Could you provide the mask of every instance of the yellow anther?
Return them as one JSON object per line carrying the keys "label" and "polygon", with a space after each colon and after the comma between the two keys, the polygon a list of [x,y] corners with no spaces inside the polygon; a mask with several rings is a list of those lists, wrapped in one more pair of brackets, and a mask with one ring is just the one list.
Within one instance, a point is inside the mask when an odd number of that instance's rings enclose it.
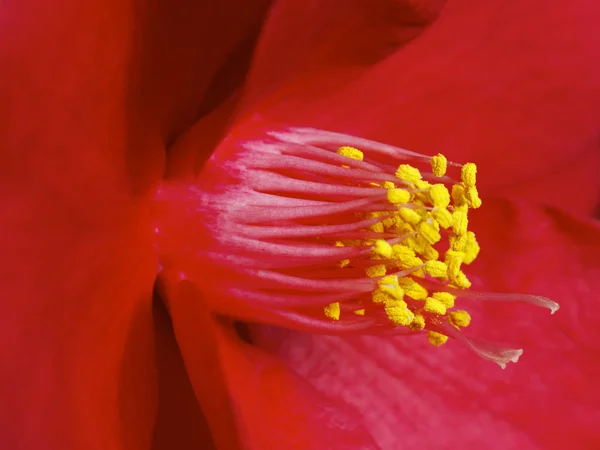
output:
{"label": "yellow anther", "polygon": [[432,297],[440,302],[448,309],[453,308],[456,297],[456,296],[447,292],[433,292]]}
{"label": "yellow anther", "polygon": [[360,310],[355,310],[354,313],[355,315],[360,316],[364,316],[365,314],[365,309],[358,309]]}
{"label": "yellow anther", "polygon": [[448,319],[451,324],[457,328],[461,328],[466,327],[470,324],[471,317],[467,311],[462,310],[459,310],[448,313]]}
{"label": "yellow anther", "polygon": [[403,300],[404,296],[404,290],[400,287],[395,287],[387,285],[382,285],[377,288],[382,292],[383,292],[387,295],[387,299],[390,300],[397,300],[395,301]]}
{"label": "yellow anther", "polygon": [[451,196],[452,196],[453,203],[455,206],[459,206],[467,204],[466,194],[465,187],[460,184],[456,184],[452,186],[452,192]]}
{"label": "yellow anther", "polygon": [[337,247],[344,247],[345,245],[344,243],[340,241],[337,241],[333,244]]}
{"label": "yellow anther", "polygon": [[395,188],[387,190],[387,199],[390,203],[395,204],[404,204],[410,202],[411,193],[404,189]]}
{"label": "yellow anther", "polygon": [[445,263],[441,261],[426,261],[425,263],[424,270],[426,274],[432,277],[437,278],[443,279],[447,278],[447,267]]}
{"label": "yellow anther", "polygon": [[393,250],[393,258],[396,265],[397,266],[403,269],[407,269],[415,267],[424,264],[422,260],[416,256],[415,252],[412,249],[400,244],[396,244],[392,246]]}
{"label": "yellow anther", "polygon": [[450,249],[457,252],[464,252],[467,244],[467,237],[466,233],[461,235],[450,235],[449,237]]}
{"label": "yellow anther", "polygon": [[433,218],[443,229],[447,229],[452,226],[453,222],[453,218],[452,214],[446,209],[434,208],[431,214]]}
{"label": "yellow anther", "polygon": [[427,222],[423,222],[419,224],[417,229],[420,237],[424,239],[428,244],[434,244],[440,241],[441,237],[440,233],[436,229],[434,225]]}
{"label": "yellow anther", "polygon": [[433,331],[429,331],[428,334],[428,340],[430,344],[436,346],[440,346],[446,343],[448,339],[448,337],[442,334]]}
{"label": "yellow anther", "polygon": [[445,254],[445,262],[448,268],[447,272],[448,276],[453,281],[460,271],[461,265],[464,260],[465,253],[451,250],[447,250]]}
{"label": "yellow anther", "polygon": [[432,173],[437,177],[441,177],[445,175],[447,168],[447,158],[443,154],[439,154],[432,157],[431,162]]}
{"label": "yellow anther", "polygon": [[385,182],[381,183],[381,187],[387,189],[393,189],[395,188],[395,184],[393,182],[389,181],[383,181]]}
{"label": "yellow anther", "polygon": [[328,305],[324,307],[324,312],[325,316],[333,320],[339,320],[340,316],[340,304],[339,302],[335,302]]}
{"label": "yellow anther", "polygon": [[342,146],[337,150],[337,154],[343,156],[345,156],[352,159],[360,161],[363,161],[364,157],[364,155],[362,151],[353,147],[347,146]]}
{"label": "yellow anther", "polygon": [[425,260],[430,261],[435,261],[439,259],[439,253],[436,249],[429,245],[428,245],[420,252],[420,256]]}
{"label": "yellow anther", "polygon": [[392,297],[382,290],[377,289],[372,292],[372,302],[376,304],[382,304],[391,299]]}
{"label": "yellow anther", "polygon": [[445,315],[447,308],[443,303],[438,300],[428,296],[425,300],[424,311],[432,314],[441,315]]}
{"label": "yellow anther", "polygon": [[465,289],[471,288],[472,284],[470,281],[462,271],[459,271],[455,276],[451,278],[451,280],[452,284],[458,288]]}
{"label": "yellow anther", "polygon": [[421,179],[421,175],[419,170],[407,164],[403,164],[398,167],[395,175],[402,180],[406,181],[410,183],[414,183]]}
{"label": "yellow anther", "polygon": [[425,300],[428,295],[428,291],[421,285],[410,278],[405,277],[400,279],[399,278],[399,283],[405,294],[407,296],[415,300]]}
{"label": "yellow anther", "polygon": [[386,274],[386,267],[383,263],[378,265],[374,265],[367,268],[365,270],[366,275],[371,278],[383,276]]}
{"label": "yellow anther", "polygon": [[415,210],[410,208],[401,207],[398,212],[401,218],[407,222],[412,225],[416,225],[422,221],[423,216]]}
{"label": "yellow anther", "polygon": [[425,320],[423,316],[419,313],[415,313],[413,321],[410,323],[409,327],[414,331],[418,331],[422,330],[425,326]]}
{"label": "yellow anther", "polygon": [[435,184],[430,186],[429,190],[429,194],[433,205],[437,208],[447,208],[450,203],[450,194],[446,186],[442,184]]}
{"label": "yellow anther", "polygon": [[395,325],[404,326],[408,326],[411,324],[415,317],[414,313],[407,308],[407,304],[403,301],[387,302],[384,308],[387,316]]}
{"label": "yellow anther", "polygon": [[420,253],[424,251],[424,250],[429,244],[419,237],[410,237],[406,239],[402,242],[405,244],[416,252]]}
{"label": "yellow anther", "polygon": [[473,163],[466,163],[461,170],[461,179],[466,187],[471,187],[475,186],[476,182],[477,166]]}
{"label": "yellow anther", "polygon": [[386,241],[382,239],[378,239],[375,244],[373,248],[373,252],[377,255],[381,256],[385,258],[391,258],[393,253],[392,246]]}
{"label": "yellow anther", "polygon": [[482,200],[480,198],[478,194],[477,188],[473,186],[474,187],[469,187],[466,189],[465,196],[468,204],[471,208],[475,209],[479,208],[482,204]]}
{"label": "yellow anther", "polygon": [[[413,182],[413,183],[415,187],[419,189],[427,192],[430,186],[430,183],[424,180],[420,179],[417,180]],[[422,196],[422,198],[426,199],[426,195],[424,193],[420,193],[420,196]]]}
{"label": "yellow anther", "polygon": [[452,229],[454,233],[458,235],[462,235],[467,232],[468,224],[468,217],[466,213],[462,211],[458,210],[453,213],[453,222]]}
{"label": "yellow anther", "polygon": [[398,287],[399,285],[399,281],[397,276],[395,275],[385,275],[387,276],[383,276],[379,281],[378,279],[378,285],[381,286]]}
{"label": "yellow anther", "polygon": [[469,264],[473,262],[477,257],[480,251],[480,247],[477,241],[474,232],[468,231],[465,238],[465,245],[464,250],[465,254],[464,259],[464,264]]}
{"label": "yellow anther", "polygon": [[377,222],[369,227],[370,230],[377,233],[382,233],[385,231],[384,224],[381,222]]}

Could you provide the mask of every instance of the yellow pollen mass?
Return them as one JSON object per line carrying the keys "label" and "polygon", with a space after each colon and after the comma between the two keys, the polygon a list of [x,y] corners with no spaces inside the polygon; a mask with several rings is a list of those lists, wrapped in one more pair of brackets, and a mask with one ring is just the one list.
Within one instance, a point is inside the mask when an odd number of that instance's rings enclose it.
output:
{"label": "yellow pollen mass", "polygon": [[470,281],[462,271],[459,271],[455,276],[451,278],[451,281],[453,285],[457,287],[463,289],[467,289],[469,288],[473,285]]}
{"label": "yellow pollen mass", "polygon": [[388,301],[393,298],[388,294],[382,291],[382,290],[377,289],[372,292],[372,302],[376,304],[382,304]]}
{"label": "yellow pollen mass", "polygon": [[459,184],[454,184],[452,187],[452,192],[451,194],[453,202],[455,206],[459,206],[466,205],[467,203],[465,187],[463,185]]}
{"label": "yellow pollen mass", "polygon": [[441,228],[446,229],[450,228],[453,224],[453,217],[451,212],[444,208],[445,209],[438,208],[434,208],[431,215],[435,221],[439,224]]}
{"label": "yellow pollen mass", "polygon": [[464,254],[465,252],[464,260],[464,264],[471,264],[477,257],[480,251],[480,247],[477,241],[474,232],[468,231],[465,238]]}
{"label": "yellow pollen mass", "polygon": [[441,177],[445,175],[447,168],[447,158],[441,153],[431,158],[431,163],[432,173],[437,177]]}
{"label": "yellow pollen mass", "polygon": [[[460,171],[460,181],[453,184],[445,177],[450,164],[444,155],[438,154],[430,159],[432,172],[423,179],[419,169],[409,164],[399,164],[394,181],[349,179],[348,186],[359,187],[367,185],[375,188],[374,195],[385,192],[386,205],[381,206],[381,197],[377,197],[370,212],[358,211],[353,214],[359,220],[377,217],[378,222],[363,229],[365,237],[336,241],[335,246],[359,246],[369,251],[362,256],[337,262],[337,266],[360,265],[372,283],[370,307],[360,293],[347,305],[349,313],[356,316],[379,315],[384,313],[395,326],[402,326],[416,332],[427,329],[429,343],[438,346],[444,344],[449,336],[430,330],[444,321],[458,329],[469,325],[471,318],[467,311],[453,311],[456,296],[443,290],[467,289],[472,285],[462,270],[462,265],[471,263],[477,258],[480,248],[474,233],[468,230],[468,211],[482,206],[476,186],[477,166],[472,163],[465,164]],[[359,161],[366,160],[362,150],[349,146],[338,147],[337,154]],[[324,307],[325,316],[333,320],[340,320],[341,304],[336,302]],[[386,274],[404,269],[404,277]],[[431,175],[438,177],[437,182],[428,182]],[[378,239],[373,232],[382,233]],[[363,303],[352,303],[359,298]],[[349,275],[354,272],[344,270]]]}
{"label": "yellow pollen mass", "polygon": [[414,331],[418,331],[422,330],[425,326],[425,320],[423,316],[419,313],[415,313],[413,321],[410,323],[409,327]]}
{"label": "yellow pollen mass", "polygon": [[466,163],[461,170],[461,179],[466,187],[474,187],[476,183],[477,166],[473,163]]}
{"label": "yellow pollen mass", "polygon": [[471,317],[467,311],[462,310],[459,310],[448,313],[448,319],[451,324],[457,328],[461,328],[466,327],[470,324]]}
{"label": "yellow pollen mass", "polygon": [[373,278],[383,276],[386,274],[386,267],[383,263],[378,265],[374,265],[369,267],[365,269],[365,272],[368,277]]}
{"label": "yellow pollen mass", "polygon": [[426,312],[433,314],[440,315],[445,315],[447,309],[445,305],[441,302],[431,297],[427,297],[425,300],[425,304],[423,308]]}
{"label": "yellow pollen mass", "polygon": [[427,222],[423,222],[419,224],[417,229],[421,238],[429,244],[435,244],[441,240],[441,236],[438,230],[436,230],[435,226]]}
{"label": "yellow pollen mass", "polygon": [[456,277],[460,270],[462,263],[464,259],[464,253],[451,250],[448,250],[445,254],[445,262],[447,266],[447,272],[450,279],[452,280]]}
{"label": "yellow pollen mass", "polygon": [[394,287],[398,287],[399,285],[398,277],[395,275],[386,275],[388,276],[384,276],[379,280],[378,281],[378,285],[383,286],[388,285],[386,286]]}
{"label": "yellow pollen mass", "polygon": [[447,267],[445,263],[441,261],[430,261],[425,262],[424,270],[426,274],[432,277],[437,278],[443,279],[447,278]]}
{"label": "yellow pollen mass", "polygon": [[393,250],[393,257],[395,265],[403,269],[409,269],[423,264],[422,260],[416,256],[415,252],[412,249],[400,244],[396,244],[392,246]]}
{"label": "yellow pollen mass", "polygon": [[431,246],[427,245],[420,253],[421,256],[424,260],[429,261],[434,261],[438,260],[439,256],[439,252]]}
{"label": "yellow pollen mass", "polygon": [[453,308],[456,297],[455,295],[445,292],[434,292],[431,297],[440,302],[448,309]]}
{"label": "yellow pollen mass", "polygon": [[412,225],[416,225],[421,222],[423,218],[421,214],[418,213],[418,212],[411,208],[401,207],[398,212],[401,218],[405,220],[407,222]]}
{"label": "yellow pollen mass", "polygon": [[414,318],[414,313],[407,308],[407,304],[403,301],[392,302],[386,303],[384,309],[386,314],[391,321],[396,325],[403,326],[407,326],[411,324]]}
{"label": "yellow pollen mass", "polygon": [[454,233],[458,235],[462,235],[467,232],[468,224],[468,217],[466,213],[462,211],[458,210],[453,213],[453,222],[452,229]]}
{"label": "yellow pollen mass", "polygon": [[475,209],[479,208],[482,204],[482,201],[479,196],[477,188],[474,185],[473,187],[469,187],[466,189],[465,196],[467,203],[471,208]]}
{"label": "yellow pollen mass", "polygon": [[399,278],[399,283],[405,294],[407,296],[415,300],[425,300],[428,295],[428,291],[422,286],[411,278],[405,277],[400,279]]}
{"label": "yellow pollen mass", "polygon": [[335,302],[325,306],[324,311],[325,316],[333,320],[339,320],[340,316],[340,306],[339,302]]}
{"label": "yellow pollen mass", "polygon": [[393,251],[392,247],[387,241],[380,239],[378,240],[377,240],[374,247],[373,248],[373,252],[377,255],[387,258],[391,258],[393,253]]}
{"label": "yellow pollen mass", "polygon": [[467,236],[466,234],[458,235],[454,235],[454,234],[449,236],[450,249],[453,251],[458,252],[464,252],[467,244]]}
{"label": "yellow pollen mass", "polygon": [[345,156],[352,159],[360,161],[363,161],[364,157],[364,155],[362,151],[353,147],[349,146],[342,146],[337,150],[337,154],[343,156]]}
{"label": "yellow pollen mass", "polygon": [[394,188],[387,190],[387,199],[390,203],[395,204],[404,204],[409,202],[411,197],[411,193],[404,189]]}
{"label": "yellow pollen mass", "polygon": [[448,339],[448,337],[442,334],[433,331],[429,331],[428,334],[428,340],[431,345],[436,346],[440,346],[446,343]]}
{"label": "yellow pollen mass", "polygon": [[395,175],[400,179],[414,184],[421,179],[421,175],[418,169],[407,164],[401,164],[398,168]]}
{"label": "yellow pollen mass", "polygon": [[429,190],[429,194],[433,203],[434,207],[439,208],[447,208],[450,203],[450,194],[446,186],[442,184],[435,184],[430,186]]}

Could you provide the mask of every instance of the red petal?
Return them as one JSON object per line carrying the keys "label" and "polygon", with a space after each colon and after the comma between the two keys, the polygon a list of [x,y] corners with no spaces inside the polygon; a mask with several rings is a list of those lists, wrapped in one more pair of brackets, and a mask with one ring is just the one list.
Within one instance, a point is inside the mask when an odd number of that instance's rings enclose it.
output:
{"label": "red petal", "polygon": [[152,450],[195,450],[199,449],[208,450],[215,450],[210,428],[196,400],[191,383],[174,336],[173,328],[167,312],[160,302],[156,300],[154,310],[155,327],[157,334],[157,353],[159,396],[158,401],[159,407],[156,425],[154,430]]}
{"label": "red petal", "polygon": [[363,414],[365,422],[382,448],[448,448],[453,447],[502,449],[511,448],[537,449],[592,448],[600,439],[598,428],[600,393],[597,388],[599,343],[597,293],[600,288],[600,225],[578,221],[561,213],[505,204],[487,204],[487,216],[481,216],[473,223],[483,244],[482,267],[475,271],[484,285],[499,290],[525,290],[550,296],[561,303],[561,310],[553,316],[524,307],[505,304],[485,304],[468,331],[490,339],[523,345],[525,352],[519,363],[504,370],[479,358],[454,341],[441,348],[433,348],[421,337],[388,339],[370,337],[356,338],[326,337],[258,327],[252,336],[262,348],[267,349],[303,376],[327,399],[346,401]]}
{"label": "red petal", "polygon": [[300,2],[275,1],[261,33],[261,37],[254,57],[253,66],[246,89],[246,109],[252,103],[262,101],[283,85],[295,81],[327,74],[329,83],[336,82],[338,78],[345,79],[390,55],[396,49],[420,34],[437,16],[446,0],[377,0],[367,3],[360,0],[332,0],[325,2],[317,0],[309,0]]}
{"label": "red petal", "polygon": [[[302,449],[347,448],[373,449],[377,448],[357,417],[357,413],[344,402],[326,400],[315,392],[313,388],[278,360],[242,341],[231,328],[215,321],[206,308],[200,292],[190,283],[163,280],[166,284],[163,294],[167,297],[177,338],[198,399],[208,418],[218,448],[229,449],[237,448],[235,429],[237,429],[244,448],[260,450],[270,448]],[[233,403],[233,411],[227,406],[228,398]]]}
{"label": "red petal", "polygon": [[[336,130],[387,142],[428,154],[445,153],[451,159],[462,162],[472,160],[480,165],[480,187],[484,194],[517,195],[521,198],[550,203],[574,210],[589,212],[598,199],[598,179],[595,175],[600,162],[597,119],[600,114],[600,32],[595,19],[600,13],[600,4],[593,0],[549,4],[542,0],[530,2],[491,0],[475,3],[462,0],[449,3],[439,18],[427,31],[353,82],[344,84],[339,77],[322,76],[329,63],[324,63],[318,68],[308,65],[313,74],[300,84],[295,77],[282,72],[279,84],[289,83],[264,111],[267,116],[284,122]],[[277,67],[276,60],[257,59],[257,63]],[[266,91],[259,80],[248,88]],[[564,186],[580,186],[575,197]],[[353,76],[347,67],[342,70],[346,81]],[[297,52],[289,51],[289,58],[294,58]]]}
{"label": "red petal", "polygon": [[241,14],[238,3],[178,1],[147,4],[117,1],[81,2],[66,0],[50,3],[33,0],[22,2],[3,2],[0,18],[0,64],[1,68],[0,143],[3,157],[0,176],[3,201],[1,217],[4,301],[1,358],[5,363],[1,375],[3,413],[0,419],[2,442],[10,448],[79,449],[149,449],[157,404],[150,294],[156,270],[150,219],[146,209],[150,188],[163,174],[164,143],[193,119],[216,70],[259,17],[264,5],[254,3]]}

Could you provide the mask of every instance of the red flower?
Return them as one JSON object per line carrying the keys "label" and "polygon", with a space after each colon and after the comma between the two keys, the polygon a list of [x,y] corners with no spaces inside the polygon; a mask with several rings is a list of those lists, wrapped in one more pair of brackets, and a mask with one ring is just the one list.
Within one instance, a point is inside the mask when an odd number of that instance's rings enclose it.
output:
{"label": "red flower", "polygon": [[[473,326],[488,329],[490,337],[524,344],[527,356],[508,372],[497,371],[465,355],[460,347],[421,350],[418,338],[325,337],[259,326],[250,328],[251,345],[240,339],[229,324],[216,321],[197,286],[165,274],[162,295],[169,304],[178,343],[203,413],[192,399],[164,317],[157,306],[153,331],[150,298],[156,267],[150,221],[153,186],[162,175],[163,149],[185,129],[197,113],[211,110],[237,81],[217,83],[211,94],[205,94],[217,68],[258,22],[262,8],[237,14],[241,8],[183,2],[167,7],[114,3],[82,6],[65,1],[46,9],[41,2],[3,6],[0,46],[7,109],[3,109],[3,191],[6,199],[2,223],[6,306],[3,327],[3,397],[2,438],[12,448],[180,448],[206,446],[207,421],[218,448],[236,448],[241,440],[248,448],[353,448],[442,447],[455,444],[544,447],[589,446],[599,439],[595,431],[597,394],[593,384],[597,350],[592,302],[597,285],[599,226],[538,203],[549,204],[580,213],[589,211],[598,197],[594,179],[597,167],[598,65],[594,2],[583,0],[558,6],[520,2],[450,3],[436,23],[423,32],[438,13],[438,2],[364,3],[276,2],[264,27],[236,122],[245,124],[255,111],[270,122],[338,130],[461,161],[477,160],[483,175],[479,184],[486,206],[473,225],[484,251],[473,273],[492,291],[527,291],[550,296],[562,304],[560,315],[525,320],[526,309],[487,306]],[[197,125],[169,154],[169,174],[183,175],[210,153],[236,101],[230,100]],[[158,378],[154,371],[153,333],[158,338]],[[489,199],[495,194],[521,203]]]}
{"label": "red flower", "polygon": [[[599,439],[594,424],[598,418],[593,406],[598,400],[594,386],[596,340],[593,314],[586,316],[579,311],[593,310],[593,292],[597,289],[599,226],[545,205],[587,214],[597,201],[597,93],[597,35],[581,4],[566,9],[490,2],[474,7],[466,3],[452,3],[426,32],[374,67],[350,51],[365,33],[340,32],[351,20],[318,8],[319,25],[303,30],[320,45],[304,53],[305,41],[284,39],[293,33],[294,20],[286,21],[285,6],[279,5],[264,30],[238,118],[251,129],[235,127],[214,158],[230,159],[222,154],[258,135],[261,127],[277,131],[275,123],[337,130],[435,154],[441,151],[454,160],[479,162],[482,174],[479,185],[486,204],[472,224],[484,251],[471,272],[486,288],[500,292],[533,292],[557,299],[563,308],[555,317],[535,316],[526,308],[490,304],[476,308],[473,332],[501,342],[523,345],[527,351],[521,362],[505,373],[468,355],[466,348],[434,349],[419,339],[319,335],[262,326],[249,326],[251,347],[216,327],[227,381],[239,418],[239,429],[257,449],[284,445],[312,448],[406,448],[472,446],[543,448],[588,447]],[[190,338],[189,317],[198,307],[198,292],[192,296],[190,286],[184,295],[169,294],[176,332]],[[300,376],[292,389],[274,390],[272,374],[284,369],[281,362],[293,369],[289,377]],[[211,242],[200,224],[196,236],[184,235],[190,251],[203,251],[197,242]],[[389,27],[377,26],[378,36],[390,36],[400,28],[401,16],[388,13]],[[254,317],[238,303],[218,304],[220,296],[205,299],[213,308],[236,308],[238,316]],[[198,281],[207,292],[218,279],[208,269],[206,279]],[[266,350],[259,369],[248,368],[248,357],[255,361],[261,354],[257,347]],[[192,138],[179,148],[181,155],[195,151]],[[193,366],[190,371],[193,380],[202,383],[201,367]],[[536,31],[550,28],[560,23],[561,32],[555,35]],[[198,181],[200,186],[213,183],[206,171]],[[316,403],[306,418],[306,397]],[[340,408],[346,413],[337,423],[331,419]],[[565,185],[579,185],[584,184],[575,196]],[[291,395],[294,421],[288,421]],[[389,54],[380,47],[375,60]],[[277,80],[282,72],[288,75],[286,83]],[[274,319],[263,313],[262,321]]]}

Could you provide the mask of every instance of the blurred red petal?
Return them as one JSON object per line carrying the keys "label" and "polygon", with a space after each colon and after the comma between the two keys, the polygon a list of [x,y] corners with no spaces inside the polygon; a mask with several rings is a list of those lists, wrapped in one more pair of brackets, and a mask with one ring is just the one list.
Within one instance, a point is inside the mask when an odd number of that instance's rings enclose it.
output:
{"label": "blurred red petal", "polygon": [[3,158],[0,177],[3,199],[1,221],[5,309],[2,316],[2,360],[10,362],[1,371],[3,410],[0,420],[2,442],[10,448],[81,449],[149,449],[156,412],[156,382],[151,303],[152,286],[156,272],[151,223],[147,209],[152,187],[163,174],[164,144],[195,118],[215,72],[263,13],[264,4],[211,3],[186,1],[145,3],[111,1],[86,3],[63,0],[51,4],[32,0],[25,2],[3,2],[0,18],[1,105],[0,110],[0,146]]}
{"label": "blurred red petal", "polygon": [[163,304],[157,299],[154,305],[154,317],[157,340],[158,388],[158,413],[153,436],[152,450],[195,450],[199,449],[208,450],[215,450],[210,427],[197,402],[179,349],[175,338],[171,320]]}
{"label": "blurred red petal", "polygon": [[[580,0],[566,4],[553,4],[540,0],[529,2],[489,0],[475,4],[462,0],[449,3],[435,22],[419,37],[367,71],[354,73],[348,64],[341,65],[344,77],[322,76],[327,69],[333,70],[338,61],[307,65],[308,74],[299,82],[296,75],[272,70],[270,84],[282,86],[274,96],[260,79],[250,78],[249,91],[270,92],[271,99],[263,105],[265,115],[284,122],[337,130],[390,143],[428,154],[442,152],[455,161],[476,161],[480,167],[481,176],[479,185],[484,194],[513,195],[587,213],[596,205],[600,189],[596,172],[600,162],[597,119],[600,113],[600,30],[596,25],[600,4],[592,0]],[[255,73],[270,72],[266,66],[277,67],[275,56],[261,58],[258,52]],[[274,25],[264,33],[271,40],[258,48],[266,47],[284,32]],[[584,183],[574,196],[564,186],[580,185]],[[290,51],[287,59],[295,60],[297,52]],[[371,43],[379,42],[375,36],[366,34]],[[306,61],[300,56],[296,65],[303,65]],[[309,26],[325,25],[315,22]]]}
{"label": "blurred red petal", "polygon": [[[260,450],[268,448],[305,449],[321,449],[325,448],[348,449],[354,448],[369,449],[377,448],[355,411],[344,402],[330,401],[318,394],[313,388],[278,359],[243,342],[231,327],[218,322],[207,309],[201,294],[191,283],[185,281],[179,282],[165,274],[163,294],[167,299],[178,341],[199,402],[208,418],[217,447],[225,449],[245,448]],[[239,435],[238,444],[235,429]]]}
{"label": "blurred red petal", "polygon": [[325,398],[345,401],[362,413],[366,424],[382,448],[453,448],[457,447],[501,449],[510,448],[538,449],[591,448],[600,440],[598,428],[600,393],[595,387],[599,372],[597,360],[600,354],[596,299],[600,284],[600,224],[578,220],[560,212],[490,201],[474,224],[483,249],[480,266],[472,271],[487,288],[504,291],[527,291],[550,296],[561,303],[561,310],[553,317],[525,306],[500,304],[473,305],[476,317],[470,333],[523,346],[526,352],[518,363],[502,371],[488,362],[479,359],[458,343],[452,342],[441,348],[433,348],[420,337],[387,339],[371,337],[347,338],[317,336],[264,327],[254,327],[252,336],[260,347],[270,351],[308,380]]}

